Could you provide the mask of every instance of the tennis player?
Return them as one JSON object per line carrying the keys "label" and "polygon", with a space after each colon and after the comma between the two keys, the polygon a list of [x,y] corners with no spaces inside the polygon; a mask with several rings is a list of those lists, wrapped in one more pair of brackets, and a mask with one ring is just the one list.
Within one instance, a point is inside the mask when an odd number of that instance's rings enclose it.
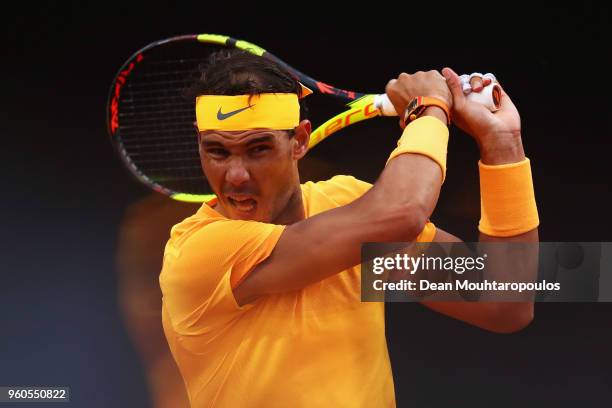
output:
{"label": "tennis player", "polygon": [[[537,241],[538,220],[529,162],[523,152],[519,114],[507,94],[502,93],[501,108],[496,114],[466,99],[459,77],[450,69],[401,75],[387,84],[386,91],[398,112],[404,112],[408,104],[419,96],[423,105],[412,114],[376,183],[372,185],[343,174],[321,182],[300,184],[297,162],[306,154],[312,125],[305,117],[303,99],[309,92],[285,70],[269,60],[241,52],[215,54],[194,87],[198,135],[202,167],[217,198],[202,205],[197,213],[173,227],[166,247],[160,281],[163,294],[162,321],[170,348],[184,379],[192,406],[241,407],[395,407],[393,378],[385,339],[384,303],[360,302],[360,244],[386,241],[451,242],[460,240],[429,222],[445,178],[449,117],[477,141],[481,156],[479,163],[482,215],[479,226],[481,240]],[[435,303],[425,304],[432,309],[484,329],[502,333],[518,331],[533,319],[533,303]],[[491,79],[472,78],[472,89],[478,90]]]}

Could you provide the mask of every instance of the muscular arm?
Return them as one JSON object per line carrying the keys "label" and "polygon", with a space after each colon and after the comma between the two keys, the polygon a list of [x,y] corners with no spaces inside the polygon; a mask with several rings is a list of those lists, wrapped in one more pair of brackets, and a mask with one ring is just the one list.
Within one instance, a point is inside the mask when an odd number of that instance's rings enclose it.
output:
{"label": "muscular arm", "polygon": [[[423,301],[422,304],[435,311],[484,329],[500,333],[509,333],[517,331],[525,327],[533,320],[534,306],[532,302],[433,302]],[[479,233],[479,242],[538,242],[538,229],[534,229],[523,234],[506,238],[494,237]],[[459,238],[438,228],[434,240],[436,242],[463,242]]]}
{"label": "muscular arm", "polygon": [[[472,303],[466,302],[421,302],[427,307],[438,312],[488,330],[501,333],[508,333],[517,331],[525,327],[533,320],[534,312],[533,302],[476,302]],[[505,138],[494,138],[491,144],[480,142],[481,159],[483,163],[494,165],[519,162],[525,159],[524,150],[519,132],[517,136]],[[479,237],[480,242],[536,242],[540,241],[537,228],[522,234],[504,238],[490,236],[480,232]],[[460,239],[438,228],[434,240],[438,242],[461,242]],[[528,250],[537,251],[537,246],[528,247]],[[513,261],[509,258],[506,264],[510,265]]]}
{"label": "muscular arm", "polygon": [[[239,305],[249,303],[263,295],[297,290],[328,277],[360,262],[361,243],[365,242],[384,241],[412,241],[421,231],[437,202],[441,184],[441,170],[439,165],[427,157],[415,154],[404,154],[390,161],[373,187],[360,198],[349,204],[317,215],[286,227],[272,254],[252,271],[233,291]],[[418,174],[420,177],[406,177],[407,174]]]}
{"label": "muscular arm", "polygon": [[[500,102],[500,110],[494,114],[478,105],[466,100],[458,75],[452,69],[447,68],[443,70],[453,97],[453,123],[473,137],[478,144],[482,163],[489,165],[500,165],[519,162],[525,159],[521,135],[520,117],[518,111],[507,94],[503,90]],[[427,307],[444,314],[488,330],[503,333],[509,333],[522,329],[533,320],[534,308],[532,302],[484,302],[480,303],[456,302],[421,302]],[[503,238],[495,237],[480,233],[479,242],[538,242],[538,229],[536,228],[521,234]],[[459,242],[461,239],[438,229],[434,240],[440,242]],[[530,254],[524,254],[526,258],[537,259],[537,244],[524,249]],[[512,259],[498,259],[500,264],[511,265]],[[472,83],[474,89],[476,84]]]}
{"label": "muscular arm", "polygon": [[[240,305],[252,302],[260,296],[298,290],[308,285],[322,280],[360,262],[361,243],[366,242],[413,241],[421,231],[435,208],[441,187],[442,173],[440,165],[425,155],[406,153],[396,157],[389,162],[372,188],[364,195],[350,204],[317,215],[286,227],[271,255],[256,267],[233,289],[236,300]],[[452,100],[445,80],[438,72],[430,71],[410,75],[402,73],[397,79],[389,82],[386,91],[398,112],[404,112],[407,104],[415,95],[434,95],[452,105]],[[424,116],[434,116],[446,125],[446,116],[439,107],[428,107],[424,112]]]}

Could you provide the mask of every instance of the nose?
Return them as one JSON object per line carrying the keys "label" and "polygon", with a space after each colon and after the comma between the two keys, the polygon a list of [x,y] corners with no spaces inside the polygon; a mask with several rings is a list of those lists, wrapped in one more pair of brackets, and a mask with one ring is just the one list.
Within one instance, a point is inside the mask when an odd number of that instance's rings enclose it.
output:
{"label": "nose", "polygon": [[237,159],[232,160],[226,173],[225,177],[227,182],[235,186],[239,186],[250,180],[250,175],[242,160],[239,158],[235,158]]}

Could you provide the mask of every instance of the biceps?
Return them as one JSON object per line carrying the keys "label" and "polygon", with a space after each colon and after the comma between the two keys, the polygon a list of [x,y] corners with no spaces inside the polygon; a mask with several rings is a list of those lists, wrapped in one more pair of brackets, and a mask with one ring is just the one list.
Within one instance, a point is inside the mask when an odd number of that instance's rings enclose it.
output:
{"label": "biceps", "polygon": [[[270,257],[253,269],[250,273],[233,291],[239,304],[247,303],[260,296],[299,290],[313,283],[318,282],[361,262],[361,243],[369,242],[413,241],[424,226],[416,222],[408,221],[410,212],[377,211],[373,214],[351,203],[350,205],[326,212],[286,228]],[[402,236],[389,232],[401,229]]]}
{"label": "biceps", "polygon": [[294,291],[321,280],[359,263],[362,238],[360,234],[360,228],[366,227],[359,222],[344,223],[340,220],[334,220],[324,216],[317,220],[313,219],[303,225],[296,225],[285,229],[271,255],[264,261],[255,267],[248,275],[234,290],[234,295],[240,304],[251,302],[259,296]]}

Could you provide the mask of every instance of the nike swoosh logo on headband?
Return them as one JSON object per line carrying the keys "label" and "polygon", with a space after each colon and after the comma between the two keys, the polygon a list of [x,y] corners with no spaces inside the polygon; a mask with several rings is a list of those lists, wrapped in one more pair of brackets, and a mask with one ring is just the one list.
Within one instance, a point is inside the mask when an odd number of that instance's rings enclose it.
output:
{"label": "nike swoosh logo on headband", "polygon": [[220,107],[217,113],[217,119],[220,121],[224,120],[241,112],[255,105],[251,105],[240,109],[225,113],[222,113],[222,107]]}

